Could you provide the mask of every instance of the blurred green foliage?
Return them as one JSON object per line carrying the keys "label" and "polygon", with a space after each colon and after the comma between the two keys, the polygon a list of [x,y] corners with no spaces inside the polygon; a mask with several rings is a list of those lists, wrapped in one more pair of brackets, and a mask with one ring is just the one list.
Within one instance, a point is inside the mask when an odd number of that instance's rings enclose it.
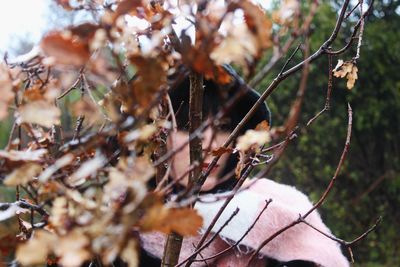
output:
{"label": "blurred green foliage", "polygon": [[[379,216],[383,216],[383,220],[378,229],[354,247],[355,266],[400,266],[400,144],[400,82],[398,68],[400,61],[400,15],[393,10],[398,9],[399,1],[384,1],[376,4],[374,12],[367,20],[361,50],[361,57],[357,64],[359,77],[354,88],[350,91],[346,89],[346,80],[335,78],[330,110],[317,119],[310,127],[305,127],[307,121],[324,107],[328,77],[328,57],[324,56],[311,65],[306,94],[301,111],[299,137],[292,143],[270,175],[275,179],[285,183],[294,185],[311,196],[314,201],[320,197],[334,173],[344,146],[347,127],[347,103],[351,104],[353,111],[353,133],[349,153],[334,188],[321,210],[322,217],[337,237],[350,241],[357,237],[372,225]],[[267,101],[273,113],[273,126],[283,125],[288,115],[291,103],[295,99],[301,75],[301,71],[283,82]],[[333,3],[326,0],[320,7],[314,20],[311,41],[311,52],[316,51],[333,29],[337,14]],[[357,40],[353,46],[347,53],[333,58],[333,68],[336,64],[338,59],[351,60],[355,53]],[[281,59],[281,66],[276,67],[276,72],[267,77],[259,87],[260,92],[267,87],[284,63],[285,59]],[[346,23],[339,36],[349,36],[352,23]],[[339,37],[333,46],[334,51],[345,44],[346,40]],[[299,52],[291,64],[301,61],[302,56]]]}

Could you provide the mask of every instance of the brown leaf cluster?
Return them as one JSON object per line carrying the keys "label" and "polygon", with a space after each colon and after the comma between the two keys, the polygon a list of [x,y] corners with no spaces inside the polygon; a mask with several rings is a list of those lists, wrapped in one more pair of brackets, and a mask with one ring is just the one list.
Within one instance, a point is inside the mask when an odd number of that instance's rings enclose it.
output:
{"label": "brown leaf cluster", "polygon": [[[120,0],[108,7],[101,1],[90,1],[92,7],[102,10],[98,23],[84,23],[48,33],[40,42],[40,52],[15,63],[6,62],[0,66],[0,120],[13,116],[15,122],[9,143],[0,153],[0,175],[5,186],[13,187],[18,186],[21,191],[20,200],[10,204],[0,215],[0,226],[14,220],[20,225],[11,236],[17,260],[24,266],[40,265],[50,260],[63,266],[77,266],[98,256],[104,265],[110,265],[118,256],[132,267],[138,264],[138,248],[137,231],[159,231],[167,234],[173,232],[184,236],[197,235],[204,221],[193,209],[165,201],[168,196],[149,191],[148,183],[156,174],[154,150],[162,141],[161,137],[171,130],[169,119],[173,114],[161,115],[160,98],[173,85],[170,81],[171,74],[181,75],[190,69],[222,84],[231,83],[231,77],[221,65],[228,63],[235,63],[246,72],[252,67],[264,51],[271,46],[272,22],[261,8],[251,1],[234,1],[212,13],[217,1],[209,1],[202,11],[191,14],[196,28],[196,39],[193,44],[185,30],[182,34],[173,32],[175,13],[160,1],[134,1]],[[252,134],[248,134],[238,144],[241,151],[245,151],[266,138],[261,132],[269,127],[265,125]],[[88,8],[83,1],[56,1],[64,8],[71,11]],[[232,152],[232,149],[219,149],[212,152],[213,156]],[[244,21],[238,26],[234,14],[242,12]],[[130,25],[129,18],[142,21],[144,26]],[[1,232],[0,240],[6,237]]]}

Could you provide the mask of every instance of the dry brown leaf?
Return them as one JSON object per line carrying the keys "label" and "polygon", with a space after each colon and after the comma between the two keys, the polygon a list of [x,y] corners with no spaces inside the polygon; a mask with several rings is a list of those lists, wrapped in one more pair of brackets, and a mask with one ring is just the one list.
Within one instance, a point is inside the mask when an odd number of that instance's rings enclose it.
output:
{"label": "dry brown leaf", "polygon": [[8,114],[8,105],[13,98],[14,100],[14,92],[11,90],[13,89],[12,80],[11,80],[8,72],[8,68],[2,62],[0,65],[0,120],[4,119]]}
{"label": "dry brown leaf", "polygon": [[87,248],[90,242],[89,238],[83,233],[79,230],[74,229],[73,231],[68,233],[67,235],[63,236],[57,240],[57,244],[54,248],[54,251],[57,256],[60,257],[59,261],[62,266],[69,267],[77,267],[81,266],[83,262],[90,259],[91,255]]}
{"label": "dry brown leaf", "polygon": [[97,155],[93,158],[81,164],[81,166],[68,178],[67,183],[72,186],[78,186],[86,182],[86,178],[96,173],[99,169],[103,167],[106,162],[106,158],[101,154],[100,154],[98,155]]}
{"label": "dry brown leaf", "polygon": [[272,13],[272,18],[274,22],[283,25],[288,25],[293,21],[295,12],[299,9],[299,1],[293,0],[285,0],[281,2],[281,4],[280,8]]}
{"label": "dry brown leaf", "polygon": [[45,182],[52,177],[51,176],[55,173],[60,169],[68,165],[73,161],[75,157],[74,158],[73,154],[67,154],[58,159],[54,163],[54,164],[48,167],[39,175],[38,180],[43,183],[44,182]]}
{"label": "dry brown leaf", "polygon": [[131,91],[133,97],[137,103],[141,108],[145,108],[149,105],[156,95],[161,86],[166,84],[167,79],[167,75],[166,71],[167,65],[163,62],[157,57],[130,56],[130,60],[138,69],[138,76],[132,84]]}
{"label": "dry brown leaf", "polygon": [[64,9],[69,11],[73,9],[72,8],[70,5],[69,0],[55,0],[57,4],[58,4],[64,8]]}
{"label": "dry brown leaf", "polygon": [[220,148],[213,149],[211,152],[212,155],[215,156],[220,156],[226,153],[231,153],[235,150],[234,149],[227,147],[229,148],[222,147],[218,147]]}
{"label": "dry brown leaf", "polygon": [[118,7],[117,7],[113,16],[113,21],[116,21],[117,18],[122,15],[129,13],[138,7],[142,6],[142,1],[140,0],[123,0],[119,2]]}
{"label": "dry brown leaf", "polygon": [[67,205],[68,203],[66,198],[64,197],[58,197],[53,200],[52,205],[51,214],[49,220],[52,226],[55,227],[60,227],[64,225],[65,225],[66,220],[68,217],[68,212]]}
{"label": "dry brown leaf", "polygon": [[60,118],[61,112],[59,108],[48,102],[41,100],[39,101],[31,102],[24,105],[18,108],[18,123],[32,123],[40,125],[49,128],[55,125],[60,125]]}
{"label": "dry brown leaf", "polygon": [[103,123],[104,119],[103,115],[102,114],[98,105],[97,105],[92,101],[86,98],[83,98],[78,101],[72,105],[71,109],[74,116],[78,117],[79,116],[84,116],[85,118],[84,122],[89,125],[97,123]]}
{"label": "dry brown leaf", "polygon": [[128,143],[132,142],[136,140],[148,142],[150,138],[151,137],[157,132],[157,128],[156,125],[152,124],[148,124],[143,126],[138,129],[133,130],[127,133],[123,138],[124,142]]}
{"label": "dry brown leaf", "polygon": [[210,58],[215,61],[219,65],[226,64],[235,63],[244,68],[247,68],[248,62],[252,62],[254,58],[258,56],[258,47],[257,38],[249,31],[248,27],[244,24],[234,25],[233,19],[230,26],[228,29],[228,34],[218,46],[214,49],[210,55]]}
{"label": "dry brown leaf", "polygon": [[4,158],[9,160],[12,161],[39,161],[43,159],[43,157],[49,152],[45,149],[39,149],[37,150],[30,150],[22,151],[12,150],[8,151],[0,150],[0,158]]}
{"label": "dry brown leaf", "polygon": [[346,84],[348,89],[352,89],[354,86],[356,78],[357,80],[358,78],[358,70],[357,66],[353,65],[352,70],[347,76],[348,82],[347,80],[347,84]]}
{"label": "dry brown leaf", "polygon": [[270,126],[268,122],[269,121],[264,120],[258,124],[257,125],[255,129],[257,131],[268,131],[270,130]]}
{"label": "dry brown leaf", "polygon": [[168,208],[161,203],[157,203],[147,210],[146,214],[142,220],[140,226],[142,230],[147,231],[158,231],[162,232],[167,233],[175,232],[183,236],[198,235],[198,230],[202,227],[203,221],[202,217],[194,210],[189,208],[184,208],[178,209]]}
{"label": "dry brown leaf", "polygon": [[13,170],[10,174],[8,174],[3,182],[5,185],[10,186],[24,185],[31,181],[33,181],[33,178],[37,176],[42,170],[42,169],[41,165],[32,162],[28,162],[18,168]]}
{"label": "dry brown leaf", "polygon": [[32,266],[36,264],[42,264],[46,263],[47,256],[49,253],[51,248],[55,245],[57,238],[52,234],[46,231],[42,230],[34,231],[34,234],[30,240],[25,243],[18,246],[16,253],[16,258],[18,262],[25,266]]}
{"label": "dry brown leaf", "polygon": [[260,6],[250,1],[244,1],[242,0],[237,3],[244,12],[245,21],[249,29],[255,36],[257,38],[258,50],[260,53],[264,49],[268,48],[272,46],[272,22],[267,18],[265,13]]}
{"label": "dry brown leaf", "polygon": [[260,146],[266,144],[264,143],[270,142],[271,138],[269,132],[265,131],[247,130],[245,134],[239,137],[238,140],[236,148],[237,149],[242,152],[244,152],[250,149],[251,148],[256,148],[256,149]]}
{"label": "dry brown leaf", "polygon": [[334,70],[333,71],[334,76],[337,77],[342,78],[346,77],[347,79],[347,83],[346,85],[349,90],[353,88],[355,83],[355,81],[358,77],[358,73],[357,75],[358,70],[357,66],[351,61],[348,61],[344,62],[343,60],[339,59],[337,64]]}
{"label": "dry brown leaf", "polygon": [[128,267],[135,267],[139,266],[139,260],[138,245],[136,241],[131,239],[122,251],[121,253],[121,257],[128,265]]}
{"label": "dry brown leaf", "polygon": [[44,37],[41,42],[41,47],[44,52],[47,56],[54,57],[57,63],[61,64],[77,66],[82,66],[89,60],[90,54],[88,45],[70,34],[59,32],[52,32]]}

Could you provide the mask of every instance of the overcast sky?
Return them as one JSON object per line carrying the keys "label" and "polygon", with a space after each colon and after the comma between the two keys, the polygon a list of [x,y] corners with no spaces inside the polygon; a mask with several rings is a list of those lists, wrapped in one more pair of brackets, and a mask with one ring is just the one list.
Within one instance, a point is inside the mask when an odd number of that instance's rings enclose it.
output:
{"label": "overcast sky", "polygon": [[[48,18],[50,14],[49,5],[54,0],[2,0],[0,6],[0,57],[1,59],[5,51],[9,51],[13,55],[13,45],[19,42],[17,40],[28,40],[34,43],[38,43],[43,33],[49,29],[48,22]],[[255,0],[265,6],[270,0]]]}
{"label": "overcast sky", "polygon": [[50,0],[2,0],[0,7],[0,51],[2,55],[7,48],[8,50],[15,40],[28,38],[34,42],[39,42],[42,33],[46,27],[46,17]]}

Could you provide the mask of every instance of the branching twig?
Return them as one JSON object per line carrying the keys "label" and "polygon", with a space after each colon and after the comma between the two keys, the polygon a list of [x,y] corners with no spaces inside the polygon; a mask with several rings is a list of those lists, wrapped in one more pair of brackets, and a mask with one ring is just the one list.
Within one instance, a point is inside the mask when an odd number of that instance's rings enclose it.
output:
{"label": "branching twig", "polygon": [[330,102],[331,94],[333,86],[333,78],[332,59],[332,55],[330,54],[328,54],[328,82],[326,98],[325,104],[324,108],[313,117],[307,122],[307,126],[311,125],[321,114],[330,109]]}
{"label": "branching twig", "polygon": [[[194,260],[191,260],[192,258],[197,256],[199,253],[210,245],[220,233],[230,222],[238,213],[240,209],[238,208],[235,209],[235,210],[230,216],[224,223],[214,234],[206,243],[199,248],[199,246],[197,246],[195,251],[188,257],[175,266],[176,267],[182,266],[183,264],[187,262],[188,263],[184,266],[190,266],[190,263]],[[208,260],[206,259],[202,260],[199,261],[201,261]]]}
{"label": "branching twig", "polygon": [[[204,258],[204,260],[208,260],[220,257],[221,256],[235,247],[240,244],[240,243],[248,234],[254,227],[256,223],[257,223],[261,216],[267,208],[272,201],[272,199],[270,199],[265,201],[265,204],[263,208],[253,222],[248,228],[244,234],[233,244],[231,245],[227,248],[219,252],[218,253],[207,258]],[[200,261],[198,260],[193,260],[196,261]]]}
{"label": "branching twig", "polygon": [[277,231],[268,238],[262,242],[252,254],[248,262],[247,266],[251,266],[251,263],[261,250],[264,247],[270,242],[278,236],[289,229],[298,224],[307,217],[314,211],[322,205],[325,200],[332,189],[337,177],[346,157],[349,148],[351,135],[352,123],[352,111],[350,105],[348,105],[348,123],[347,134],[344,148],[340,159],[336,169],[335,173],[326,189],[316,204],[314,204],[312,208],[304,214],[302,215],[296,220],[283,227]]}

